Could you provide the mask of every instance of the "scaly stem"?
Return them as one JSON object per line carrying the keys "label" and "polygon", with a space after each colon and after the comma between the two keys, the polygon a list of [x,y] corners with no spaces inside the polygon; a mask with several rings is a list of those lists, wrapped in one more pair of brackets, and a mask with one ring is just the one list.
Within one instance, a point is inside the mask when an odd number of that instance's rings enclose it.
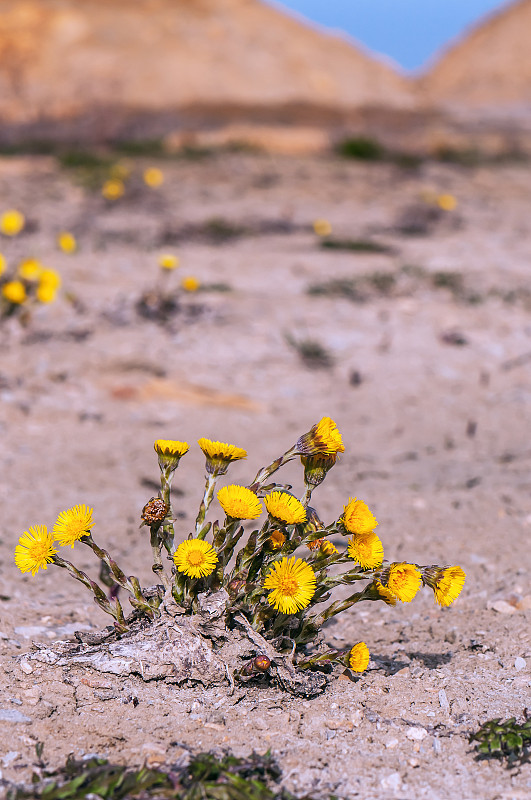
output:
{"label": "scaly stem", "polygon": [[296,447],[292,447],[280,457],[274,461],[268,466],[261,469],[255,477],[254,481],[250,484],[248,488],[257,493],[269,478],[273,474],[283,465],[297,457],[298,453]]}
{"label": "scaly stem", "polygon": [[161,553],[163,542],[159,532],[160,528],[160,522],[150,527],[150,540],[153,558],[153,563],[152,570],[161,581],[164,587],[165,591],[171,591],[172,583],[165,570],[162,560]]}
{"label": "scaly stem", "polygon": [[109,614],[116,620],[115,627],[120,632],[124,632],[128,630],[122,608],[118,598],[115,598],[113,604],[108,600],[106,594],[97,583],[93,581],[82,571],[78,569],[70,562],[56,555],[54,559],[53,563],[62,568],[65,568],[73,578],[79,581],[93,592],[95,602],[104,612]]}
{"label": "scaly stem", "polygon": [[215,472],[212,474],[207,473],[204,494],[196,520],[196,537],[203,540],[209,530],[204,525],[206,515],[213,499],[216,484],[219,475]]}
{"label": "scaly stem", "polygon": [[306,488],[304,496],[302,497],[300,502],[301,502],[304,507],[308,506],[310,502],[313,490],[315,487],[307,483],[306,484]]}

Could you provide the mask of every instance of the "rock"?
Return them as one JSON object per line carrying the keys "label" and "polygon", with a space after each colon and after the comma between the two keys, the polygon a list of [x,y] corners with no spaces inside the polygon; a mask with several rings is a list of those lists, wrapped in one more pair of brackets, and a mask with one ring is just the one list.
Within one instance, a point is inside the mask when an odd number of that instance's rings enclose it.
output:
{"label": "rock", "polygon": [[526,610],[530,610],[531,608],[531,595],[525,595],[517,604],[517,608],[524,611]]}
{"label": "rock", "polygon": [[142,746],[142,752],[144,755],[144,761],[146,766],[152,768],[160,767],[161,765],[165,763],[166,757],[166,750],[160,745],[156,743],[148,742]]}
{"label": "rock", "polygon": [[450,711],[450,707],[448,699],[445,690],[441,689],[438,694],[441,709],[447,713]]}
{"label": "rock", "polygon": [[400,790],[402,782],[401,777],[399,772],[394,772],[380,780],[380,783],[383,789],[388,790],[395,791],[395,792]]}
{"label": "rock", "polygon": [[503,600],[499,600],[492,603],[488,606],[490,609],[502,614],[510,615],[516,613],[516,608]]}
{"label": "rock", "polygon": [[385,742],[385,745],[386,749],[393,749],[399,744],[399,740],[395,738],[393,738]]}
{"label": "rock", "polygon": [[521,657],[517,657],[515,660],[514,664],[514,668],[518,671],[525,669],[526,665],[526,661],[525,659]]}
{"label": "rock", "polygon": [[0,721],[10,722],[17,723],[31,723],[32,719],[26,716],[16,709],[7,708],[7,709],[0,708]]}
{"label": "rock", "polygon": [[22,672],[26,674],[30,674],[33,672],[33,668],[26,660],[22,660],[19,665]]}
{"label": "rock", "polygon": [[422,741],[427,735],[427,730],[421,727],[409,727],[406,732],[406,736],[409,740],[414,741]]}
{"label": "rock", "polygon": [[324,725],[330,730],[337,730],[352,731],[354,727],[352,720],[346,719],[326,719]]}

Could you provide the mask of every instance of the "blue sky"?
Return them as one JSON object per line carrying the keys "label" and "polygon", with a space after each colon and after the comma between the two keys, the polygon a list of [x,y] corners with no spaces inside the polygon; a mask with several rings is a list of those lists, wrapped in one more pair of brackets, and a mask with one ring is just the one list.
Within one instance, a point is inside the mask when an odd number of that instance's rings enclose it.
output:
{"label": "blue sky", "polygon": [[388,56],[408,71],[419,69],[443,47],[484,15],[508,4],[503,0],[283,0],[279,2],[271,0],[272,4],[283,6],[329,28],[343,30],[370,49]]}

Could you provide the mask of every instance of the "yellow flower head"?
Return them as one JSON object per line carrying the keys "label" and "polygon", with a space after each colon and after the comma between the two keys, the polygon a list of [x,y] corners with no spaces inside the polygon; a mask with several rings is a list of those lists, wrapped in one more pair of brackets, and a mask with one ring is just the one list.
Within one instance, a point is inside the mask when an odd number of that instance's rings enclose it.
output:
{"label": "yellow flower head", "polygon": [[182,279],[181,285],[183,289],[188,292],[193,292],[197,291],[200,287],[200,281],[196,278],[192,276],[188,276]]}
{"label": "yellow flower head", "polygon": [[269,537],[269,545],[272,550],[277,550],[281,548],[285,542],[286,538],[282,531],[278,530],[273,530]]}
{"label": "yellow flower head", "polygon": [[[375,589],[380,599],[384,600],[386,604],[391,606],[395,606],[397,599],[393,592],[392,592],[377,579],[376,578],[370,586]],[[377,597],[373,599],[379,599]]]}
{"label": "yellow flower head", "polygon": [[453,195],[449,194],[442,194],[437,197],[437,204],[442,210],[446,211],[450,211],[454,210],[457,206],[457,199]]}
{"label": "yellow flower head", "polygon": [[296,444],[297,452],[302,456],[334,455],[345,450],[340,433],[334,421],[328,417],[323,417],[320,421],[311,428],[309,432],[300,437]]}
{"label": "yellow flower head", "polygon": [[54,287],[48,284],[44,283],[39,285],[36,292],[36,296],[39,302],[44,304],[48,304],[54,301],[56,297],[57,291]]}
{"label": "yellow flower head", "polygon": [[328,220],[324,219],[316,219],[313,223],[313,229],[316,235],[323,237],[328,236],[332,233],[332,225]]}
{"label": "yellow flower head", "polygon": [[74,543],[79,540],[90,532],[93,526],[93,510],[84,504],[75,506],[70,509],[60,513],[54,526],[53,531],[61,546],[74,546]]}
{"label": "yellow flower head", "polygon": [[267,598],[270,605],[282,613],[287,614],[294,614],[309,604],[316,590],[316,577],[311,567],[301,559],[296,560],[294,556],[288,559],[284,557],[279,561],[274,562],[264,582],[264,589],[271,590]]}
{"label": "yellow flower head", "polygon": [[364,642],[360,642],[352,647],[348,655],[348,664],[351,670],[355,672],[362,672],[366,670],[368,666],[370,658],[369,648],[367,646]]}
{"label": "yellow flower head", "polygon": [[460,566],[451,566],[442,568],[434,567],[429,567],[423,570],[423,581],[433,589],[436,602],[442,606],[450,606],[459,595],[464,585],[466,574]]}
{"label": "yellow flower head", "polygon": [[49,288],[56,290],[60,288],[62,283],[61,277],[57,271],[53,269],[49,268],[45,268],[40,271],[39,278],[39,282],[41,286],[45,286]]}
{"label": "yellow flower head", "polygon": [[411,602],[418,591],[422,583],[422,577],[420,572],[416,566],[405,562],[394,562],[381,574],[377,584],[379,591],[381,591],[379,584],[391,592],[399,600],[403,602]]}
{"label": "yellow flower head", "polygon": [[122,197],[125,191],[124,181],[119,178],[112,178],[104,182],[102,189],[102,194],[105,199],[113,201]]}
{"label": "yellow flower head", "polygon": [[6,268],[6,260],[3,254],[0,253],[0,276],[5,272]]}
{"label": "yellow flower head", "polygon": [[57,239],[57,244],[60,250],[67,254],[71,254],[75,252],[77,248],[77,243],[75,238],[73,234],[67,231],[63,231],[58,234]]}
{"label": "yellow flower head", "polygon": [[264,503],[269,514],[276,519],[288,524],[299,524],[305,522],[307,518],[306,510],[299,500],[288,493],[283,491],[273,491],[264,498]]}
{"label": "yellow flower head", "polygon": [[154,449],[158,456],[159,467],[162,470],[168,469],[173,472],[178,466],[180,459],[188,452],[189,448],[188,443],[179,441],[158,439],[154,442]]}
{"label": "yellow flower head", "polygon": [[36,259],[31,258],[23,261],[19,264],[17,272],[20,277],[21,278],[28,281],[35,281],[39,279],[43,269],[41,262]]}
{"label": "yellow flower head", "polygon": [[158,259],[158,263],[161,268],[168,271],[173,270],[179,267],[179,258],[174,255],[169,253],[165,253],[160,255]]}
{"label": "yellow flower head", "polygon": [[354,534],[366,534],[372,532],[378,523],[366,503],[356,498],[350,498],[348,503],[344,508],[344,512],[341,520],[347,531]]}
{"label": "yellow flower head", "polygon": [[164,177],[163,173],[160,169],[155,167],[152,167],[145,170],[143,174],[143,179],[146,185],[152,188],[157,188],[162,185],[164,181]]}
{"label": "yellow flower head", "polygon": [[4,212],[0,217],[0,230],[4,235],[11,236],[16,236],[21,232],[25,224],[25,218],[23,214],[17,210],[11,209]]}
{"label": "yellow flower head", "polygon": [[49,534],[46,526],[37,525],[31,527],[20,537],[19,542],[15,549],[15,561],[16,565],[23,573],[31,571],[34,576],[40,568],[47,569],[47,564],[52,563],[57,552],[54,548],[54,537],[50,532]]}
{"label": "yellow flower head", "polygon": [[23,304],[26,299],[26,290],[23,283],[18,280],[13,280],[5,283],[2,287],[2,296],[11,303],[17,305]]}
{"label": "yellow flower head", "polygon": [[181,543],[177,548],[173,557],[177,570],[193,578],[198,578],[205,577],[211,574],[215,567],[218,560],[218,556],[210,544],[204,540],[198,539],[190,539]]}
{"label": "yellow flower head", "polygon": [[206,469],[209,474],[215,473],[219,475],[225,474],[230,463],[247,457],[247,451],[234,445],[217,441],[213,441],[206,438],[199,438],[198,443],[206,458]]}
{"label": "yellow flower head", "polygon": [[246,519],[250,520],[258,518],[262,512],[262,505],[256,494],[249,489],[245,487],[237,485],[230,485],[220,489],[217,494],[218,501],[228,517],[239,519]]}
{"label": "yellow flower head", "polygon": [[367,534],[359,534],[351,536],[349,540],[348,553],[349,557],[353,558],[363,569],[374,569],[382,565],[384,555],[384,551],[382,543],[378,536],[372,531]]}

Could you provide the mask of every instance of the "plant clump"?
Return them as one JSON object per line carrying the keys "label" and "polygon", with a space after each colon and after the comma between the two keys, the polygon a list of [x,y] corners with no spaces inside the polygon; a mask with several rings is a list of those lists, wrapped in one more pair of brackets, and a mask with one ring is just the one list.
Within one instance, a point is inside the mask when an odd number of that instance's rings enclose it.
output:
{"label": "plant clump", "polygon": [[38,305],[47,305],[55,301],[62,282],[59,273],[55,270],[44,266],[39,260],[32,258],[22,260],[13,270],[9,268],[5,257],[0,253],[0,320],[12,317],[18,317],[21,322],[25,323],[30,319],[31,309]]}
{"label": "plant clump", "polygon": [[[60,513],[51,534],[44,525],[33,526],[21,537],[14,557],[19,570],[34,574],[50,566],[65,569],[93,593],[96,604],[114,619],[114,655],[133,658],[131,636],[151,621],[157,630],[168,621],[173,633],[151,664],[152,677],[158,677],[156,659],[185,660],[183,631],[193,637],[194,658],[206,659],[210,668],[219,655],[230,683],[267,673],[288,689],[301,680],[299,674],[330,670],[335,662],[357,673],[366,669],[370,659],[367,645],[362,641],[342,651],[322,648],[322,627],[328,620],[362,601],[412,602],[422,585],[432,588],[437,604],[448,607],[459,595],[466,577],[461,567],[384,561],[384,547],[375,530],[379,523],[365,501],[352,496],[331,523],[325,524],[311,503],[314,490],[320,485],[345,449],[340,432],[333,420],[325,416],[274,462],[261,469],[247,486],[234,484],[216,487],[233,462],[247,458],[244,448],[202,437],[198,443],[205,456],[205,486],[193,529],[182,542],[172,507],[172,481],[190,445],[183,441],[157,440],[154,446],[160,469],[160,491],[142,509],[142,526],[148,530],[157,585],[143,588],[135,575],[127,576],[111,555],[93,539],[93,510],[81,504]],[[59,553],[56,546],[73,547],[79,543],[90,548],[101,564],[100,574],[108,577],[109,594],[95,581]],[[298,458],[302,461],[304,490],[299,500],[290,485],[274,483],[273,477],[283,465]],[[341,600],[333,597],[335,588],[343,586],[357,589]],[[119,598],[120,592],[127,594],[132,611],[127,615]],[[208,639],[216,645],[211,657],[207,655]],[[245,525],[264,516],[261,524]],[[220,507],[213,514],[215,499]]]}

